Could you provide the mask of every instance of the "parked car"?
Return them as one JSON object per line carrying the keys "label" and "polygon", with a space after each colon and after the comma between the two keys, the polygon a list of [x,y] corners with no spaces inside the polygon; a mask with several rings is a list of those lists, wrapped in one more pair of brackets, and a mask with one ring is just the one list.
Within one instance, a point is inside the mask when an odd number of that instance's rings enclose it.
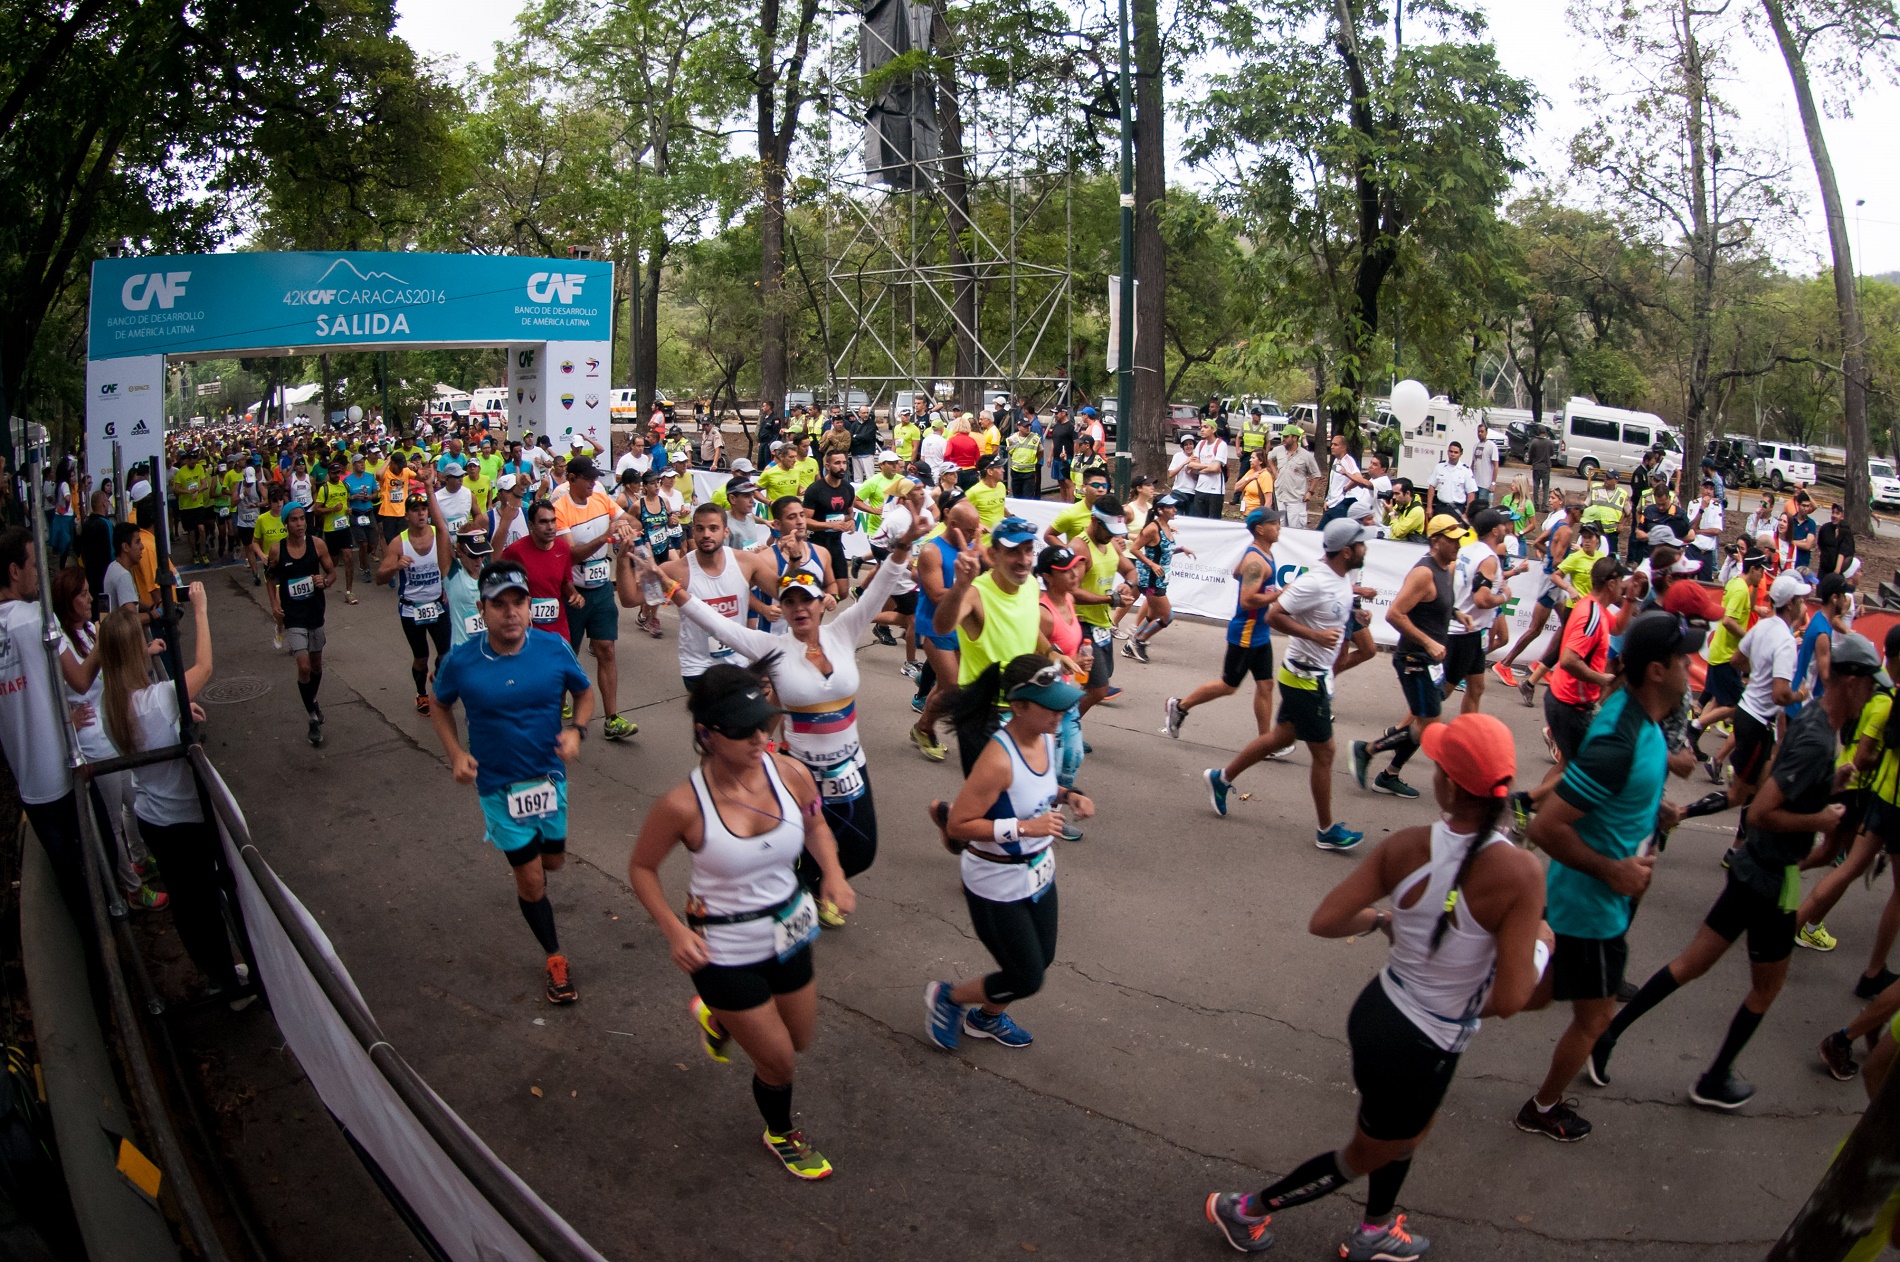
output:
{"label": "parked car", "polygon": [[1572,397],[1564,409],[1561,432],[1570,457],[1575,461],[1577,473],[1587,479],[1595,470],[1614,470],[1622,475],[1634,470],[1651,447],[1660,447],[1664,455],[1658,468],[1666,476],[1681,468],[1683,453],[1679,434],[1656,414],[1609,407],[1581,397]]}
{"label": "parked car", "polygon": [[1512,421],[1505,424],[1503,445],[1508,459],[1522,463],[1528,463],[1528,448],[1531,438],[1540,433],[1554,440],[1556,449],[1552,464],[1562,468],[1566,463],[1566,446],[1555,424],[1545,424],[1532,422]]}
{"label": "parked car", "polygon": [[1761,443],[1753,467],[1756,482],[1770,487],[1777,492],[1794,483],[1812,487],[1817,478],[1812,454],[1807,448],[1781,443]]}
{"label": "parked car", "polygon": [[1900,507],[1900,476],[1896,476],[1895,466],[1892,462],[1881,459],[1870,459],[1868,463],[1872,504],[1877,507]]}
{"label": "parked car", "polygon": [[1173,402],[1169,405],[1169,424],[1171,432],[1189,431],[1197,432],[1202,419],[1199,406],[1191,403]]}
{"label": "parked car", "polygon": [[1751,485],[1756,483],[1755,464],[1760,454],[1760,447],[1753,438],[1745,436],[1721,436],[1710,440],[1706,455],[1713,460],[1726,485],[1731,486]]}

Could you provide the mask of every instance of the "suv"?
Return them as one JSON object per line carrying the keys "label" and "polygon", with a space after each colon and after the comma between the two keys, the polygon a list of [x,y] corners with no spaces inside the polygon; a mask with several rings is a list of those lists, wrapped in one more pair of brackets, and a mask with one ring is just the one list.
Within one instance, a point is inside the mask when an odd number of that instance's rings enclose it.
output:
{"label": "suv", "polygon": [[1745,436],[1724,436],[1711,439],[1707,451],[1707,457],[1713,460],[1726,485],[1740,486],[1755,483],[1755,464],[1761,453],[1759,446],[1753,438]]}
{"label": "suv", "polygon": [[1504,445],[1507,458],[1522,463],[1528,463],[1528,447],[1531,439],[1539,433],[1555,441],[1555,450],[1552,462],[1555,467],[1565,466],[1565,443],[1554,425],[1529,422],[1511,421],[1504,428]]}
{"label": "suv", "polygon": [[1777,494],[1794,482],[1811,487],[1816,481],[1814,461],[1808,448],[1779,443],[1762,443],[1753,465],[1755,481],[1770,486]]}
{"label": "suv", "polygon": [[1871,502],[1875,506],[1900,506],[1900,477],[1896,477],[1895,466],[1891,461],[1873,457],[1868,462]]}

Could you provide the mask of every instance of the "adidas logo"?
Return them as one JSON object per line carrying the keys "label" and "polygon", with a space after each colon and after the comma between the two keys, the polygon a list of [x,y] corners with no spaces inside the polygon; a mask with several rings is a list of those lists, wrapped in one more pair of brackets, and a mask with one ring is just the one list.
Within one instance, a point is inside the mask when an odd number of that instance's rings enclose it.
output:
{"label": "adidas logo", "polygon": [[131,432],[133,436],[145,435],[149,433],[149,428],[146,421],[142,420],[136,422]]}

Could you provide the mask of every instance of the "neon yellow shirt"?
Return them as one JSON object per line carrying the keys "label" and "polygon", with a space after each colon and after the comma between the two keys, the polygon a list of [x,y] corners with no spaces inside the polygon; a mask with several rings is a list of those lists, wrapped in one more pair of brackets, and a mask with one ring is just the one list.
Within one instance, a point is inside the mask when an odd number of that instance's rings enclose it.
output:
{"label": "neon yellow shirt", "polygon": [[1007,491],[1003,484],[992,486],[980,480],[966,491],[967,500],[977,508],[982,530],[985,535],[1007,515],[1006,501]]}
{"label": "neon yellow shirt", "polygon": [[1557,571],[1567,576],[1577,592],[1576,599],[1569,602],[1572,608],[1578,601],[1589,598],[1592,591],[1591,568],[1605,553],[1586,553],[1579,547],[1571,550],[1557,566]]}
{"label": "neon yellow shirt", "polygon": [[[1753,601],[1753,590],[1745,577],[1738,575],[1725,584],[1723,596],[1724,615],[1747,628]],[[1725,627],[1718,624],[1712,631],[1709,642],[1708,660],[1711,665],[1727,663],[1733,658],[1739,643],[1739,637],[1731,635]]]}
{"label": "neon yellow shirt", "polygon": [[782,497],[802,495],[805,483],[801,476],[801,470],[796,466],[789,468],[773,463],[758,474],[757,479],[762,492],[761,499],[768,507]]}

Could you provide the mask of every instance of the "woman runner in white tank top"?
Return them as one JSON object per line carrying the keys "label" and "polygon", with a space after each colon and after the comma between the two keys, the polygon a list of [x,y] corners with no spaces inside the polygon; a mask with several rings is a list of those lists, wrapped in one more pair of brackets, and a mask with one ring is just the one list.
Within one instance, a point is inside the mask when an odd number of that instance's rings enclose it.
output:
{"label": "woman runner in white tank top", "polygon": [[979,753],[964,786],[940,823],[949,846],[959,853],[964,894],[975,933],[1000,967],[990,975],[957,983],[933,980],[926,988],[927,1037],[941,1048],[954,1050],[963,1034],[992,1040],[1011,1048],[1026,1047],[1033,1038],[1004,1011],[1008,1004],[1037,993],[1054,956],[1059,918],[1052,843],[1065,831],[1059,804],[1071,804],[1080,819],[1093,815],[1089,798],[1058,783],[1058,757],[1054,734],[1065,713],[1079,702],[1084,690],[1062,679],[1062,668],[1046,657],[1027,653],[1007,662],[999,683],[986,688],[981,680],[963,689],[955,705],[994,708],[1000,694],[1010,703],[1011,717]]}
{"label": "woman runner in white tank top", "polygon": [[[833,1168],[791,1125],[795,1056],[810,1044],[816,1018],[816,992],[810,948],[819,931],[815,901],[794,873],[800,855],[809,853],[822,871],[821,894],[846,912],[855,908],[855,895],[843,873],[810,776],[796,760],[770,752],[767,733],[778,714],[761,674],[733,665],[715,665],[696,680],[689,701],[701,764],[648,811],[630,860],[629,878],[636,895],[668,940],[672,959],[696,984],[690,1006],[708,1056],[725,1064],[728,1043],[735,1039],[754,1063],[753,1095],[766,1123],[764,1143],[792,1174],[803,1179],[825,1179]],[[684,918],[670,907],[657,870],[676,845],[685,846],[692,866]]]}
{"label": "woman runner in white tank top", "polygon": [[428,715],[429,647],[433,642],[437,665],[452,647],[443,583],[444,574],[452,563],[452,540],[435,495],[427,490],[426,476],[406,501],[406,530],[386,549],[376,577],[378,583],[396,582],[400,625],[412,652],[412,677],[416,690],[415,711],[422,715]]}
{"label": "woman runner in white tank top", "polygon": [[[1353,937],[1382,931],[1393,941],[1386,965],[1360,994],[1347,1022],[1354,1077],[1361,1099],[1354,1136],[1343,1149],[1318,1155],[1258,1193],[1212,1193],[1205,1204],[1206,1217],[1242,1252],[1261,1252],[1273,1244],[1269,1216],[1370,1176],[1365,1217],[1340,1245],[1339,1256],[1348,1262],[1421,1257],[1431,1242],[1408,1232],[1395,1204],[1412,1159],[1451,1083],[1461,1052],[1485,1015],[1509,1017],[1530,1003],[1552,940],[1543,922],[1544,882],[1538,862],[1498,832],[1515,769],[1513,737],[1501,720],[1478,712],[1425,728],[1423,751],[1435,764],[1434,787],[1442,822],[1395,831],[1322,902],[1308,926],[1317,937]],[[1391,896],[1391,911],[1372,905]]]}

